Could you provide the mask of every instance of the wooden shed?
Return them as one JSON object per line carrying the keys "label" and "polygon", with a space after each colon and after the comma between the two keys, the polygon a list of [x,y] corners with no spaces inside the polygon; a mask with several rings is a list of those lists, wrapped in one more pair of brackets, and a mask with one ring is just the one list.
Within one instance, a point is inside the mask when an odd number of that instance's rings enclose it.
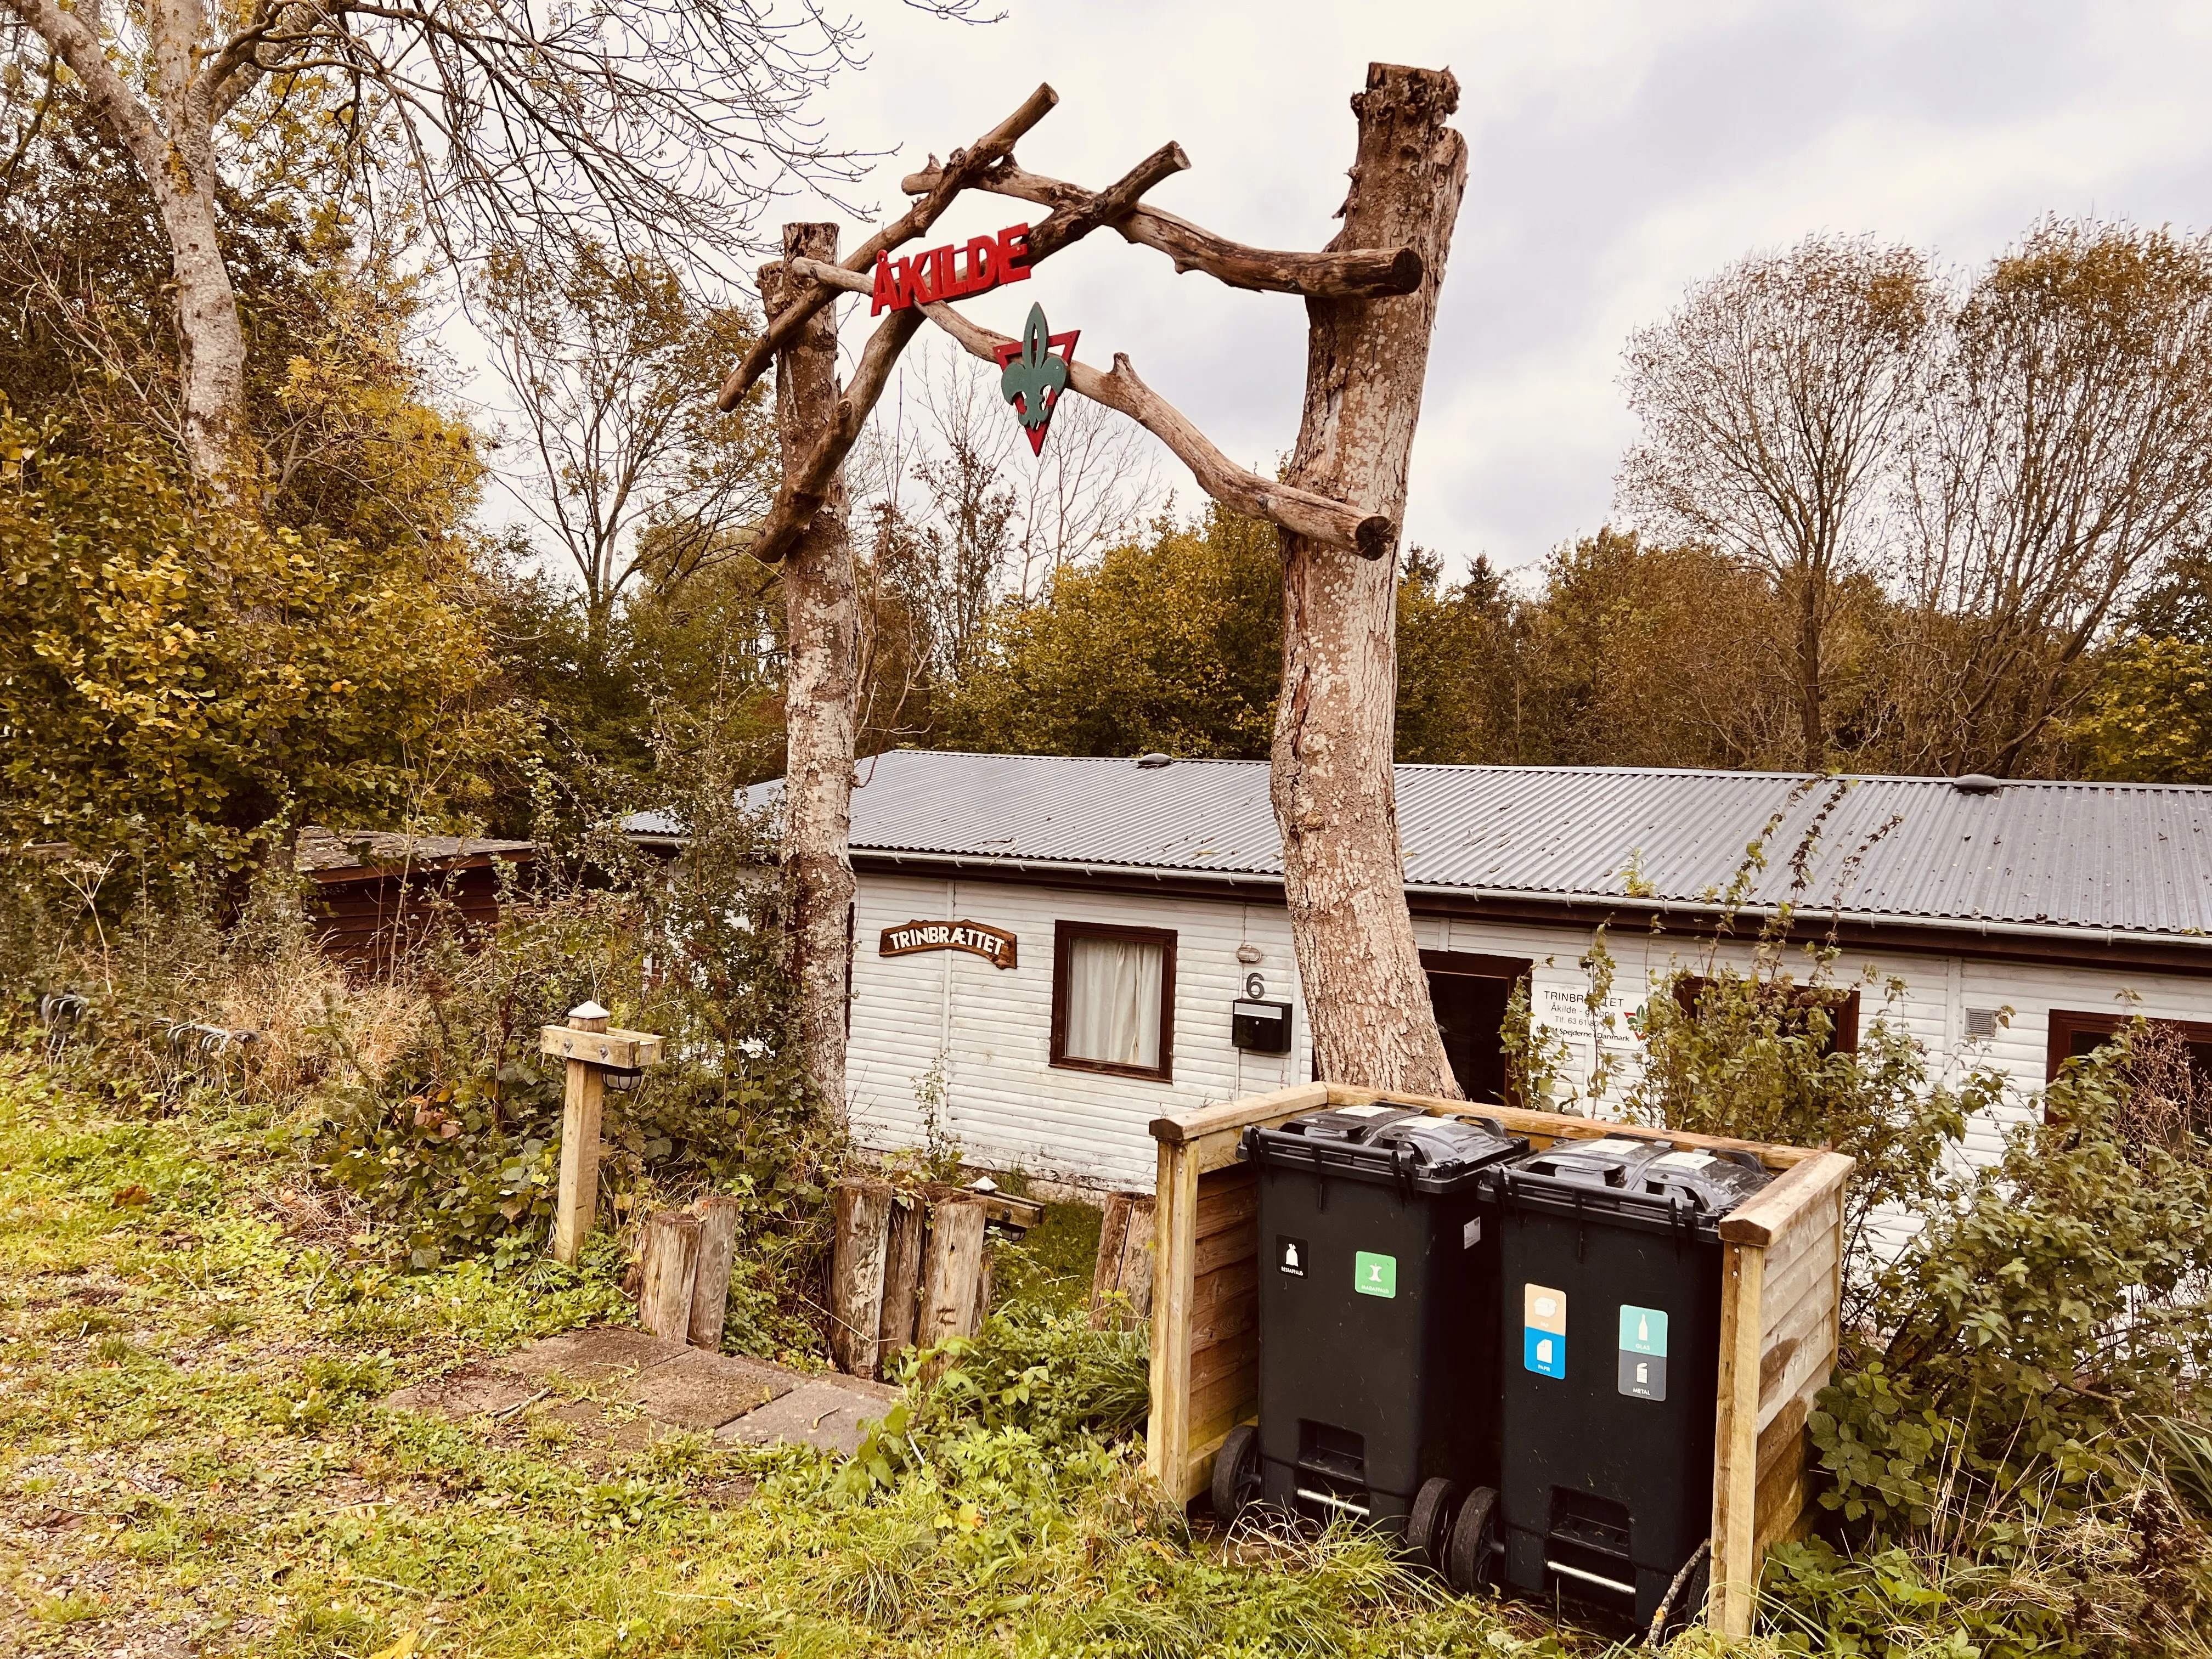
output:
{"label": "wooden shed", "polygon": [[382,968],[440,929],[455,929],[471,945],[495,927],[499,920],[502,867],[526,879],[540,851],[535,842],[372,831],[336,830],[306,825],[298,836],[295,865],[316,887],[310,911],[318,925],[318,944],[326,954],[358,967]]}
{"label": "wooden shed", "polygon": [[1839,1154],[1658,1130],[1595,1120],[1314,1083],[1152,1121],[1158,1177],[1147,1469],[1184,1503],[1208,1489],[1215,1453],[1231,1428],[1257,1413],[1257,1174],[1236,1154],[1243,1131],[1325,1108],[1388,1101],[1437,1114],[1492,1116],[1542,1146],[1559,1139],[1615,1136],[1665,1139],[1681,1146],[1748,1150],[1780,1176],[1722,1222],[1723,1312],[1715,1441],[1710,1623],[1726,1634],[1748,1634],[1765,1550],[1799,1531],[1805,1507],[1805,1423],[1838,1354],[1844,1195],[1854,1161]]}

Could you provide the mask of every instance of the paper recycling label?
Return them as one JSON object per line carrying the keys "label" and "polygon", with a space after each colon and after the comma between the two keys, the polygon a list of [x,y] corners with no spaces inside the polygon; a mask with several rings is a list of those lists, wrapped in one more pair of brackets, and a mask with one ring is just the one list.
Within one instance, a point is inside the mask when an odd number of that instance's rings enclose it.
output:
{"label": "paper recycling label", "polygon": [[1565,1352],[1566,1325],[1566,1298],[1564,1291],[1531,1283],[1524,1285],[1524,1369],[1561,1380],[1565,1376]]}

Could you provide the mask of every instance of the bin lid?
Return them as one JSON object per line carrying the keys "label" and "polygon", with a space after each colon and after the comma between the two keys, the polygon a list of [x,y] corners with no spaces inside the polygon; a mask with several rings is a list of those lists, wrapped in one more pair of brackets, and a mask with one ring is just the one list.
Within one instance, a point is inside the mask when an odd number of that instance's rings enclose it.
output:
{"label": "bin lid", "polygon": [[1279,1161],[1366,1178],[1406,1182],[1417,1190],[1431,1193],[1449,1191],[1474,1180],[1486,1170],[1527,1151],[1527,1138],[1510,1134],[1495,1119],[1443,1117],[1393,1103],[1377,1102],[1373,1104],[1333,1108],[1294,1118],[1275,1127],[1248,1129],[1239,1153],[1257,1162]]}
{"label": "bin lid", "polygon": [[1752,1154],[1733,1149],[1678,1149],[1668,1140],[1610,1136],[1597,1139],[1563,1141],[1517,1160],[1509,1170],[1510,1189],[1541,1198],[1548,1191],[1585,1206],[1595,1200],[1604,1207],[1659,1217],[1678,1214],[1705,1224],[1717,1221],[1775,1178]]}

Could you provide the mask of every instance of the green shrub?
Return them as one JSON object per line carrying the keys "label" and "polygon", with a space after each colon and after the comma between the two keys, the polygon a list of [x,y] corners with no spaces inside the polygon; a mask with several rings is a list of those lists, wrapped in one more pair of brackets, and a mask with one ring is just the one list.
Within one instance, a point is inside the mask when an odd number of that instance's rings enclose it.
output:
{"label": "green shrub", "polygon": [[1886,1275],[1876,1294],[1877,1328],[1888,1334],[1823,1395],[1810,1431],[1832,1486],[1821,1497],[1855,1536],[1878,1538],[1928,1527],[1945,1486],[1987,1506],[2039,1489],[2060,1511],[2076,1509],[2136,1476],[2132,1419],[2172,1414],[2212,1357],[2212,1326],[2201,1292],[2212,1258],[2212,1170],[2200,1158],[2118,1133],[2129,1107],[2130,1036],[2069,1064],[2045,1096],[2045,1121],[2011,1130],[2001,1163],[1975,1174]]}

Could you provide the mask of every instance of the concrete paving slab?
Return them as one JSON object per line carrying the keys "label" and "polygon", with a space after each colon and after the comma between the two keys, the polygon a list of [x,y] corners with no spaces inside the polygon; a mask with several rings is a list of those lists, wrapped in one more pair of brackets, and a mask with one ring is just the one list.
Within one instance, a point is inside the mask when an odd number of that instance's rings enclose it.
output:
{"label": "concrete paving slab", "polygon": [[478,1360],[443,1376],[402,1389],[384,1402],[395,1409],[457,1420],[506,1410],[522,1405],[540,1390],[540,1384],[501,1368],[496,1361]]}
{"label": "concrete paving slab", "polygon": [[793,1391],[804,1379],[799,1375],[757,1361],[691,1349],[653,1366],[613,1389],[613,1397],[637,1405],[657,1421],[705,1433]]}
{"label": "concrete paving slab", "polygon": [[586,1385],[622,1379],[694,1351],[682,1342],[660,1339],[635,1328],[586,1328],[531,1343],[496,1362],[522,1376],[543,1377],[556,1372],[574,1382]]}
{"label": "concrete paving slab", "polygon": [[544,1410],[544,1420],[567,1425],[595,1448],[629,1451],[642,1449],[658,1437],[686,1431],[674,1425],[657,1422],[642,1413],[610,1413],[599,1401],[576,1399]]}
{"label": "concrete paving slab", "polygon": [[799,1443],[849,1456],[862,1442],[861,1421],[881,1417],[896,1392],[850,1377],[811,1380],[779,1399],[721,1426],[714,1435],[718,1441],[756,1444]]}

